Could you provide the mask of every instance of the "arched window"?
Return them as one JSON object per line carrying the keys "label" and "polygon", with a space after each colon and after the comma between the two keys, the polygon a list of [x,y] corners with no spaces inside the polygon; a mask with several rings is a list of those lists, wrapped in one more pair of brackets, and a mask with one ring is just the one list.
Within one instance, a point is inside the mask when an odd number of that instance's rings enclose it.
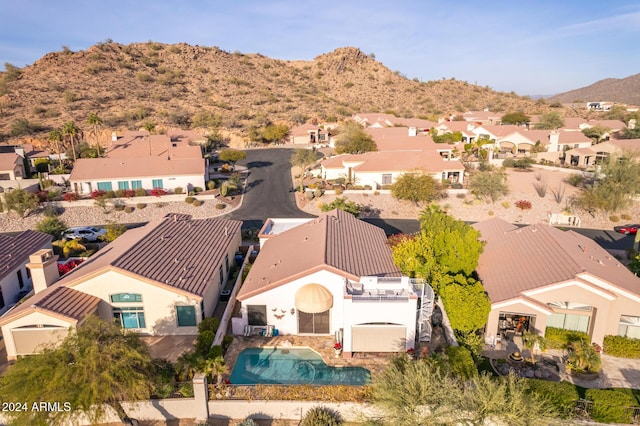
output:
{"label": "arched window", "polygon": [[111,303],[138,303],[142,302],[142,294],[126,293],[117,293],[119,294],[114,294],[110,296]]}

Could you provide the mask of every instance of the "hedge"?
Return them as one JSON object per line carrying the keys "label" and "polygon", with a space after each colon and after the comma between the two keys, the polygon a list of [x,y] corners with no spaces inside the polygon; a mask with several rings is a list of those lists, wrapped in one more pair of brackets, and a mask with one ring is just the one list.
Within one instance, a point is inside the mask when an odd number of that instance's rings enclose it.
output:
{"label": "hedge", "polygon": [[605,354],[625,358],[632,358],[636,359],[640,358],[640,339],[636,339],[622,336],[609,335],[604,337],[603,350]]}
{"label": "hedge", "polygon": [[455,375],[460,377],[465,380],[477,375],[478,371],[474,363],[474,361],[470,351],[466,348],[461,346],[455,347],[450,345],[446,351],[452,371]]}
{"label": "hedge", "polygon": [[635,399],[630,395],[616,390],[594,389],[587,389],[585,393],[586,399],[593,401],[593,405],[590,416],[594,421],[606,423],[632,423],[633,411],[628,407],[633,407],[636,403]]}
{"label": "hedge", "polygon": [[572,383],[565,381],[559,382],[555,382],[544,380],[534,379],[530,379],[526,381],[529,388],[528,392],[536,394],[546,399],[550,404],[554,406],[562,418],[572,418],[574,414],[575,403],[580,397],[578,390]]}
{"label": "hedge", "polygon": [[562,349],[567,347],[570,343],[581,340],[584,340],[590,343],[592,338],[586,333],[578,331],[566,330],[553,327],[547,327],[545,333],[546,345],[547,349]]}

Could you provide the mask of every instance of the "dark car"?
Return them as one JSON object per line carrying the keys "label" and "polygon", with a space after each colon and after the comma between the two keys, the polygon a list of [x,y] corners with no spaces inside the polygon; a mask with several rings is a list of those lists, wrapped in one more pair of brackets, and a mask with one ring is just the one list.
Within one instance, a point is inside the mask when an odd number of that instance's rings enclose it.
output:
{"label": "dark car", "polygon": [[633,235],[637,234],[639,227],[640,229],[640,224],[627,224],[625,225],[613,227],[615,231],[626,235]]}

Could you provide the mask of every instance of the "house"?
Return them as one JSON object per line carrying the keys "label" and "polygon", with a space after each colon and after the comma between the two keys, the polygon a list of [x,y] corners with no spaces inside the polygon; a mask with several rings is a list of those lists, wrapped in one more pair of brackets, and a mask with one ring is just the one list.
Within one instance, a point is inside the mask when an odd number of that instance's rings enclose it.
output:
{"label": "house", "polygon": [[314,143],[324,144],[329,143],[330,136],[328,132],[323,130],[320,126],[309,123],[292,128],[289,133],[289,142],[295,145],[308,144],[316,144]]}
{"label": "house", "polygon": [[396,118],[394,115],[385,113],[358,113],[353,116],[354,121],[359,124],[365,128],[372,127],[382,128],[387,127],[393,127],[393,122]]}
{"label": "house", "polygon": [[123,328],[150,335],[196,335],[198,323],[204,318],[212,315],[224,286],[229,277],[230,266],[241,243],[241,222],[211,218],[207,219],[192,219],[189,215],[169,214],[140,228],[130,230],[59,280],[56,259],[51,250],[40,250],[33,254],[28,265],[34,280],[34,294],[25,302],[16,306],[0,318],[8,359],[36,352],[42,344],[56,342],[72,327],[84,321],[88,315],[96,314],[104,320],[118,322]]}
{"label": "house", "polygon": [[432,150],[443,154],[443,157],[450,158],[453,148],[447,144],[436,144],[429,134],[418,132],[417,128],[413,127],[409,128],[401,127],[377,128],[371,127],[364,129],[365,133],[369,135],[375,143],[378,151],[396,151],[419,150]]}
{"label": "house", "polygon": [[640,279],[594,241],[573,231],[564,231],[545,224],[541,224],[519,227],[497,218],[473,224],[486,244],[480,257],[477,271],[491,302],[491,310],[485,330],[486,336],[528,331],[544,334],[546,327],[554,327],[585,332],[591,336],[592,341],[602,345],[605,335],[622,335],[630,337],[640,337]]}
{"label": "house", "polygon": [[610,139],[610,140],[593,146],[570,149],[565,152],[566,157],[565,161],[574,166],[583,167],[591,167],[599,164],[605,159],[611,155],[617,154],[618,155],[627,152],[633,152],[640,153],[640,139]]}
{"label": "house", "polygon": [[7,153],[0,153],[0,180],[19,180],[25,178],[25,171],[23,159],[17,153],[13,152],[9,152]]}
{"label": "house", "polygon": [[471,122],[475,122],[481,125],[501,125],[502,116],[486,109],[482,111],[469,111],[462,114],[465,121]]}
{"label": "house", "polygon": [[52,238],[49,234],[28,230],[20,233],[14,236],[4,235],[0,235],[0,316],[13,306],[21,298],[32,290],[32,283],[31,272],[26,266],[29,261],[29,255],[32,253],[42,249],[52,249],[51,242]]}
{"label": "house", "polygon": [[429,286],[403,276],[393,261],[384,231],[341,210],[333,210],[307,222],[286,229],[265,242],[236,299],[241,303],[241,316],[232,320],[234,333],[250,334],[259,329],[276,329],[280,335],[334,335],[343,348],[343,354],[348,357],[357,352],[401,352],[414,347],[416,340],[430,338],[429,322],[433,305],[433,292]]}
{"label": "house", "polygon": [[434,126],[436,135],[440,136],[445,134],[450,133],[460,132],[462,136],[461,142],[466,143],[470,143],[474,141],[478,136],[472,131],[479,125],[476,123],[472,123],[465,121],[443,121]]}

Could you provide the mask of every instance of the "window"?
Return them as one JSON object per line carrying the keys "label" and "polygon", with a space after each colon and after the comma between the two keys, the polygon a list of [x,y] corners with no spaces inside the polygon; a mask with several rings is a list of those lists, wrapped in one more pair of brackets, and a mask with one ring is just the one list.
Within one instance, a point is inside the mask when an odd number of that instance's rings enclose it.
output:
{"label": "window", "polygon": [[112,183],[110,182],[98,182],[97,185],[98,190],[107,191],[111,191],[112,189]]}
{"label": "window", "polygon": [[118,181],[118,189],[121,190],[129,190],[129,182],[127,181]]}
{"label": "window", "polygon": [[266,305],[247,305],[248,320],[248,324],[254,326],[263,326],[267,325],[266,316]]}
{"label": "window", "polygon": [[22,273],[20,269],[18,270],[17,271],[17,275],[19,286],[20,290],[21,289],[24,287],[24,283]]}
{"label": "window", "polygon": [[118,294],[114,294],[110,296],[110,299],[112,303],[123,303],[142,302],[142,297],[140,294],[124,293],[120,293]]}
{"label": "window", "polygon": [[392,174],[382,174],[382,185],[388,185],[392,184]]}
{"label": "window", "polygon": [[29,268],[26,268],[26,274],[28,279],[31,279],[31,273]]}
{"label": "window", "polygon": [[181,327],[192,326],[196,326],[196,312],[194,306],[176,306],[176,310],[178,322],[178,326]]}
{"label": "window", "polygon": [[142,184],[141,180],[133,180],[135,181],[131,181],[131,187],[134,191],[136,189],[140,189],[142,188]]}
{"label": "window", "polygon": [[567,330],[578,331],[588,333],[590,316],[586,315],[581,315],[558,313],[554,313],[547,318],[547,327],[554,327],[563,329]]}
{"label": "window", "polygon": [[113,315],[116,322],[122,327],[126,329],[139,329],[146,328],[146,325],[144,316],[144,312],[142,307],[124,307],[120,308],[113,308]]}
{"label": "window", "polygon": [[162,179],[153,179],[152,183],[152,187],[155,189],[160,189],[164,188],[163,181]]}
{"label": "window", "polygon": [[223,268],[221,265],[219,269],[219,276],[221,286],[224,280],[224,275]]}
{"label": "window", "polygon": [[321,313],[306,313],[298,310],[298,333],[319,334],[328,334],[330,331],[329,310]]}
{"label": "window", "polygon": [[620,319],[618,335],[627,337],[631,338],[640,339],[640,317],[636,316],[628,316],[622,315]]}

